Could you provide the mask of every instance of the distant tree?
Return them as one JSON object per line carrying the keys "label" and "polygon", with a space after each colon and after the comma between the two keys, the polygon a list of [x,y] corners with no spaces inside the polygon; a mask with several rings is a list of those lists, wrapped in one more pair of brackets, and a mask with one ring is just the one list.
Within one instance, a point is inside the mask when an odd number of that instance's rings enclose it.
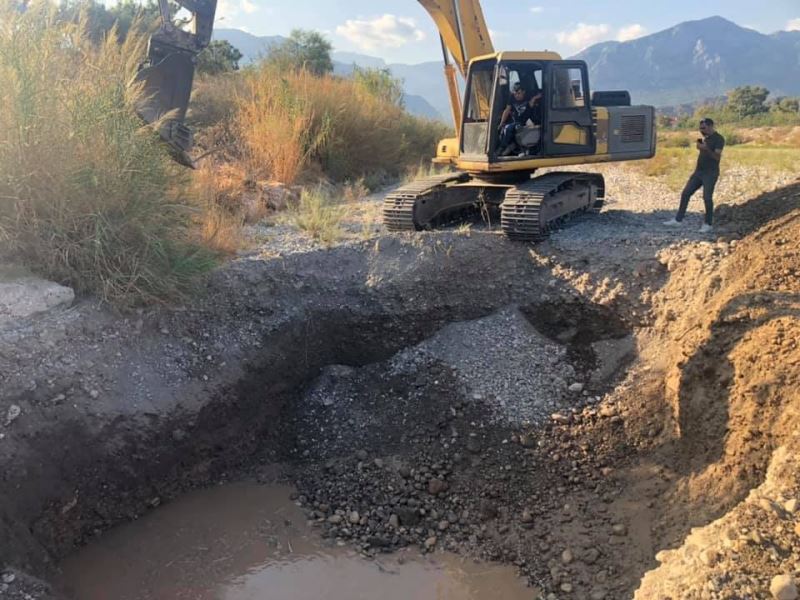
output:
{"label": "distant tree", "polygon": [[372,95],[386,102],[402,107],[403,105],[403,80],[393,77],[390,70],[386,68],[362,68],[355,66],[353,75],[354,79],[359,86]]}
{"label": "distant tree", "polygon": [[197,71],[202,74],[215,75],[226,72],[234,71],[239,69],[239,62],[243,57],[241,52],[226,40],[214,40],[197,56]]}
{"label": "distant tree", "polygon": [[678,120],[667,114],[659,114],[657,118],[657,126],[662,129],[669,128],[673,127],[673,121]]}
{"label": "distant tree", "polygon": [[766,88],[759,86],[743,86],[733,89],[728,95],[727,108],[739,117],[746,117],[755,115],[769,111],[766,102],[769,92]]}
{"label": "distant tree", "polygon": [[290,33],[289,38],[271,48],[266,57],[267,61],[287,70],[297,70],[304,69],[315,75],[320,76],[333,71],[333,63],[331,57],[332,45],[319,32],[296,29]]}
{"label": "distant tree", "polygon": [[59,18],[75,22],[84,21],[88,30],[88,34],[92,40],[99,43],[104,40],[111,29],[116,25],[117,33],[120,41],[124,40],[134,25],[143,32],[154,28],[160,13],[157,2],[152,0],[142,3],[131,0],[121,0],[109,8],[97,0],[66,0],[59,5]]}
{"label": "distant tree", "polygon": [[771,112],[794,114],[800,113],[800,98],[792,97],[783,97],[776,100],[770,108]]}

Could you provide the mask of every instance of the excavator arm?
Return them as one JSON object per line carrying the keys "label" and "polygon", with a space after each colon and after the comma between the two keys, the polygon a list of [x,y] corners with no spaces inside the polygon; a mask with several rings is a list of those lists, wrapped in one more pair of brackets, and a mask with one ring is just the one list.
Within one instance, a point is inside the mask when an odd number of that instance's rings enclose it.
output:
{"label": "excavator arm", "polygon": [[465,77],[469,61],[475,57],[495,53],[492,42],[479,0],[418,0],[433,19],[439,31],[444,46],[452,56],[461,75]]}
{"label": "excavator arm", "polygon": [[188,30],[177,26],[168,0],[159,0],[161,24],[158,31],[151,36],[148,46],[147,57],[132,82],[141,88],[140,99],[137,103],[136,112],[147,123],[156,124],[160,135],[169,145],[177,161],[193,168],[193,162],[188,154],[192,144],[191,130],[184,124],[191,94],[196,55],[210,44],[217,0],[174,0],[178,5],[191,13],[191,19],[187,21]]}
{"label": "excavator arm", "polygon": [[[495,53],[479,0],[418,0],[429,14],[439,30],[444,58],[446,83],[448,90],[455,129],[459,131],[462,114],[462,105],[456,73],[456,68],[462,76],[466,76],[469,63],[475,57]],[[488,103],[490,92],[486,90],[477,94],[484,96],[483,101]],[[449,61],[451,55],[455,64]]]}

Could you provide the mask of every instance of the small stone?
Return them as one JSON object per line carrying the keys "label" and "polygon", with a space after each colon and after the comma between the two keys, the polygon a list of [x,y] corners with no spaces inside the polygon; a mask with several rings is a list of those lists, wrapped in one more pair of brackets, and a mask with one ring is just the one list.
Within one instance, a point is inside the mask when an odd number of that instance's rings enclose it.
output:
{"label": "small stone", "polygon": [[435,478],[429,481],[428,486],[428,492],[432,495],[436,496],[442,493],[448,489],[447,483],[439,479]]}
{"label": "small stone", "polygon": [[590,594],[590,600],[605,600],[606,596],[606,592],[604,590],[600,589],[594,589]]}
{"label": "small stone", "polygon": [[420,520],[420,515],[415,509],[402,506],[397,508],[397,514],[400,524],[407,527],[413,527],[419,524]]}
{"label": "small stone", "polygon": [[623,524],[617,524],[613,525],[612,530],[613,535],[619,536],[623,536],[627,534],[627,529],[625,525]]}
{"label": "small stone", "polygon": [[527,434],[523,434],[519,436],[519,442],[523,447],[528,448],[533,448],[536,444],[536,440],[534,436]]}
{"label": "small stone", "polygon": [[97,399],[99,396],[99,392],[96,390],[91,390],[89,393],[90,397],[93,399]]}
{"label": "small stone", "polygon": [[15,574],[10,572],[7,572],[2,575],[2,579],[3,583],[8,584],[10,584],[14,582],[16,578]]}
{"label": "small stone", "polygon": [[8,409],[5,422],[5,426],[9,426],[13,422],[21,415],[21,409],[18,405],[12,404]]}
{"label": "small stone", "polygon": [[563,564],[567,565],[573,562],[574,558],[573,553],[568,549],[567,549],[562,552],[561,556],[561,560]]}
{"label": "small stone", "polygon": [[718,561],[719,555],[716,551],[707,549],[701,552],[699,556],[700,560],[705,566],[710,567],[714,566]]}
{"label": "small stone", "polygon": [[448,529],[450,525],[449,521],[445,520],[443,520],[438,523],[438,528],[440,531],[444,531]]}
{"label": "small stone", "polygon": [[786,512],[793,515],[797,512],[798,508],[798,498],[794,498],[789,500],[784,504],[784,508]]}
{"label": "small stone", "polygon": [[612,405],[603,405],[600,409],[599,414],[601,417],[608,418],[616,416],[617,412],[616,408]]}
{"label": "small stone", "polygon": [[482,447],[480,441],[477,437],[469,436],[467,440],[467,450],[474,454],[478,454],[482,451]]}
{"label": "small stone", "polygon": [[579,382],[575,382],[568,387],[569,391],[575,393],[581,393],[584,389],[584,384]]}
{"label": "small stone", "polygon": [[553,413],[550,418],[556,423],[562,424],[566,424],[570,422],[569,416],[561,414],[562,413]]}
{"label": "small stone", "polygon": [[366,451],[362,449],[361,449],[356,452],[356,456],[359,460],[363,461],[367,459],[368,455]]}
{"label": "small stone", "polygon": [[524,523],[531,523],[533,520],[533,516],[529,509],[525,509],[522,514],[520,518],[521,522]]}
{"label": "small stone", "polygon": [[384,467],[384,462],[382,459],[378,458],[377,457],[374,461],[374,463],[375,467],[379,468],[379,469]]}
{"label": "small stone", "polygon": [[398,474],[405,479],[409,478],[411,475],[411,471],[409,467],[404,465],[403,465],[398,468]]}
{"label": "small stone", "polygon": [[398,529],[400,524],[398,515],[396,514],[392,514],[389,518],[389,524],[392,528],[397,529]]}
{"label": "small stone", "polygon": [[436,545],[438,540],[436,536],[432,536],[426,539],[424,544],[426,549],[429,550],[433,549]]}
{"label": "small stone", "polygon": [[775,600],[796,600],[798,597],[798,589],[791,575],[787,574],[783,574],[774,577],[771,582],[770,587],[770,592]]}
{"label": "small stone", "polygon": [[560,590],[566,593],[571,593],[573,590],[573,585],[567,582],[562,584],[561,583]]}
{"label": "small stone", "polygon": [[332,524],[337,525],[335,524],[340,524],[342,521],[342,516],[337,514],[335,514],[328,517],[327,521]]}
{"label": "small stone", "polygon": [[174,441],[178,442],[183,441],[186,437],[187,435],[185,431],[181,429],[175,429],[172,433],[172,437]]}
{"label": "small stone", "polygon": [[590,548],[583,553],[582,558],[583,562],[584,562],[588,565],[593,565],[598,559],[601,553],[595,548]]}
{"label": "small stone", "polygon": [[354,525],[359,523],[361,518],[358,512],[356,511],[352,511],[349,516],[349,522]]}

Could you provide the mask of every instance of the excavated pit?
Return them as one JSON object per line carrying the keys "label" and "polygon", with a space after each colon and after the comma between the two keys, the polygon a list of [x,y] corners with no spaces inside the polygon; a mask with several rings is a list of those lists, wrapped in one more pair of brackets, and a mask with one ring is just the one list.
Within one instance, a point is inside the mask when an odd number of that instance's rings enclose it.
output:
{"label": "excavated pit", "polygon": [[[11,445],[0,446],[5,467],[0,528],[5,540],[0,558],[13,578],[3,592],[50,597],[25,571],[53,581],[62,560],[118,524],[133,521],[192,489],[239,481],[294,486],[293,505],[308,520],[318,544],[345,548],[369,560],[408,549],[435,556],[442,553],[508,564],[544,598],[663,598],[676,593],[665,581],[681,581],[673,563],[695,565],[682,555],[680,560],[659,551],[679,548],[692,529],[711,525],[768,483],[776,504],[798,494],[789,480],[775,492],[766,473],[777,448],[791,443],[796,418],[798,306],[792,268],[776,270],[788,283],[781,288],[754,277],[739,283],[763,240],[757,236],[744,251],[692,244],[652,258],[651,291],[606,299],[560,265],[548,266],[522,248],[491,238],[453,239],[456,251],[443,253],[441,240],[334,251],[334,256],[296,257],[257,272],[241,267],[212,284],[212,301],[195,311],[132,324],[137,336],[91,332],[81,346],[100,348],[92,361],[134,345],[137,357],[126,387],[52,377],[56,383],[10,395],[23,409]],[[116,399],[79,420],[64,416],[97,388]],[[489,268],[475,257],[491,255],[505,264],[505,271]],[[704,553],[693,559],[708,569],[725,563]],[[769,585],[765,573],[751,576],[754,591]],[[777,552],[790,565],[798,549],[790,545]],[[758,352],[777,338],[777,350],[762,361]],[[43,416],[38,429],[24,419],[37,412]],[[50,417],[42,404],[62,396]],[[786,231],[770,231],[765,238],[785,239]],[[776,260],[772,245],[763,252],[765,261]],[[120,370],[112,359],[105,373]],[[749,293],[754,281],[765,292]],[[91,311],[79,327],[97,318]],[[675,316],[675,299],[685,311]]]}

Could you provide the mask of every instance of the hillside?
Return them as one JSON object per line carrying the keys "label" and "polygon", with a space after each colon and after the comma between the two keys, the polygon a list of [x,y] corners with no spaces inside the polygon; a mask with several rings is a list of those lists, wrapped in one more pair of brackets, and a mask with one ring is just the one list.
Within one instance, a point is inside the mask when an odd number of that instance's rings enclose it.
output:
{"label": "hillside", "polygon": [[800,95],[800,32],[783,32],[767,35],[740,26],[721,17],[712,17],[702,20],[685,22],[657,33],[627,42],[604,42],[590,47],[574,57],[589,63],[591,81],[594,89],[629,89],[635,102],[663,105],[684,103],[722,95],[734,87],[752,84],[765,86],[776,95]]}

